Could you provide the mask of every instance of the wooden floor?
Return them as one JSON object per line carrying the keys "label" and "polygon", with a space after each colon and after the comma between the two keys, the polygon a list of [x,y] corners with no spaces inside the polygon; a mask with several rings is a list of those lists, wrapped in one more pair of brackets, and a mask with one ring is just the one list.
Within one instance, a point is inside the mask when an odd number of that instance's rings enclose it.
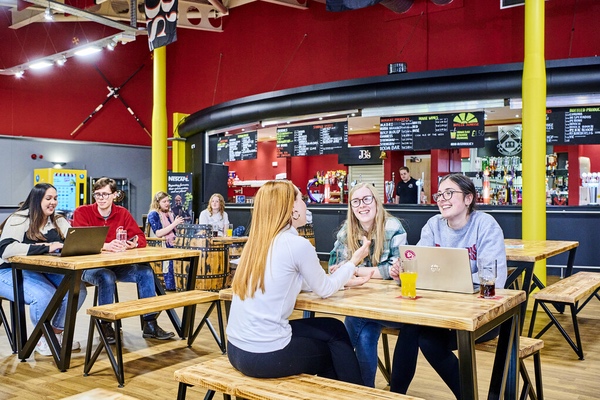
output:
{"label": "wooden floor", "polygon": [[[192,348],[187,348],[184,341],[178,340],[161,341],[142,339],[138,317],[124,320],[125,366],[125,388],[119,388],[105,354],[101,355],[88,377],[83,376],[84,351],[74,352],[70,369],[62,374],[55,368],[52,357],[45,357],[35,354],[25,362],[21,362],[10,350],[4,329],[0,329],[0,400],[9,399],[32,400],[59,399],[96,388],[101,388],[128,395],[140,399],[176,399],[177,385],[173,379],[173,372],[180,368],[213,358],[221,354],[208,330],[202,332]],[[600,372],[600,315],[600,302],[594,300],[580,313],[580,325],[586,359],[580,361],[554,327],[544,335],[545,347],[542,351],[542,363],[545,399],[600,399],[597,383]],[[452,399],[449,391],[425,360],[421,358],[409,394],[427,399]],[[487,353],[477,352],[480,397],[484,398],[493,356]],[[85,348],[89,319],[83,309],[92,305],[90,295],[77,317],[76,338]],[[119,291],[122,300],[135,298],[135,286],[131,284],[120,284]],[[188,392],[188,399],[203,399],[204,390],[192,387]],[[378,374],[376,387],[387,389],[382,376]],[[170,324],[166,316],[162,315],[159,320],[164,329]],[[570,315],[566,314],[562,317],[570,329]],[[534,371],[531,360],[526,360],[529,371]],[[548,317],[537,317],[541,325]],[[525,321],[527,328],[530,315]]]}

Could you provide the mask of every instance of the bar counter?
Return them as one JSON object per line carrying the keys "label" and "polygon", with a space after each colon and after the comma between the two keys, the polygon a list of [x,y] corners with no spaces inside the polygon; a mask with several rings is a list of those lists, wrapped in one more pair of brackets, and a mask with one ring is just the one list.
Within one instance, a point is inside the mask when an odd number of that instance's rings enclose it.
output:
{"label": "bar counter", "polygon": [[[600,224],[600,206],[547,206],[546,219],[546,239],[555,240],[578,241],[579,245],[575,262],[575,269],[596,268],[600,269],[600,259],[597,255],[597,240],[594,233],[598,231]],[[316,246],[320,259],[326,260],[335,240],[335,234],[347,217],[348,204],[311,204],[307,206],[312,214]],[[408,244],[416,244],[419,239],[421,229],[429,218],[439,213],[437,205],[401,205],[389,204],[384,207],[393,215],[402,220],[408,235]],[[520,206],[500,206],[478,205],[476,209],[490,214],[495,218],[503,229],[505,238],[522,238],[522,210]],[[236,204],[230,203],[225,205],[231,223],[236,226],[241,225],[249,227],[252,204]],[[562,254],[557,256],[549,258],[547,262],[549,273],[559,275],[560,271],[551,269],[553,265],[564,267],[567,263],[567,254]]]}

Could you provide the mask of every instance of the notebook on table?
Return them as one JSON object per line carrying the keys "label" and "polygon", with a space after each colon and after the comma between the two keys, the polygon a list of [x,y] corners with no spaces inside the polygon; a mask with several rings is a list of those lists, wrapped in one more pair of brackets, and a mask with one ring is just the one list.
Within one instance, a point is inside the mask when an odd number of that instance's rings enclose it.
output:
{"label": "notebook on table", "polygon": [[408,245],[402,245],[400,248],[400,255],[402,259],[413,258],[417,260],[418,275],[416,285],[417,289],[432,290],[472,294],[479,291],[479,287],[473,282],[469,257],[467,249],[463,248],[432,247]]}
{"label": "notebook on table", "polygon": [[58,252],[49,253],[52,255],[64,257],[69,256],[86,255],[99,254],[101,251],[105,241],[108,231],[109,226],[98,226],[96,227],[72,227],[68,228],[63,248]]}

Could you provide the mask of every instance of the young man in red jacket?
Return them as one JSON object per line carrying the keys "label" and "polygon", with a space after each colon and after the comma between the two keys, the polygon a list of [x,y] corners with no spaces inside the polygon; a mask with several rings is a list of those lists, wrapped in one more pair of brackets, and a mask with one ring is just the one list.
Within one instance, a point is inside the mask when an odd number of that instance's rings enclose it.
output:
{"label": "young man in red jacket", "polygon": [[[93,195],[95,203],[78,207],[74,213],[72,226],[109,226],[109,228],[103,250],[113,252],[123,251],[140,247],[146,247],[146,238],[129,211],[125,208],[113,204],[116,191],[116,182],[109,178],[101,178],[93,184]],[[113,303],[115,298],[115,283],[119,281],[136,283],[140,298],[152,297],[156,295],[153,270],[146,264],[132,264],[130,265],[108,268],[99,268],[85,270],[82,275],[82,280],[98,287],[98,305],[109,304]],[[157,314],[148,314],[144,316],[143,333],[143,338],[154,338],[164,340],[173,337],[174,333],[165,331],[156,323]],[[116,343],[115,332],[110,323],[102,323],[101,328],[109,343]],[[127,241],[123,242],[116,239],[117,229],[127,231]]]}

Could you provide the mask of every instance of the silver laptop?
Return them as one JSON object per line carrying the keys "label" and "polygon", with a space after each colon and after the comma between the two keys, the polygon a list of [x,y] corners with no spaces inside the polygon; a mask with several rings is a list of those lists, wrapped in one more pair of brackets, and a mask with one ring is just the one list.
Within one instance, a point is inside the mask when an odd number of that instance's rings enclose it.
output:
{"label": "silver laptop", "polygon": [[68,228],[63,248],[58,252],[51,253],[49,254],[63,257],[69,256],[86,255],[99,254],[101,251],[105,241],[108,231],[109,226],[98,226],[96,227],[72,227]]}
{"label": "silver laptop", "polygon": [[472,276],[470,262],[468,252],[466,248],[430,247],[422,246],[402,245],[400,248],[400,255],[402,259],[413,258],[417,260],[418,277],[416,285],[417,289],[432,290],[472,294],[479,291],[479,286],[474,284]]}

